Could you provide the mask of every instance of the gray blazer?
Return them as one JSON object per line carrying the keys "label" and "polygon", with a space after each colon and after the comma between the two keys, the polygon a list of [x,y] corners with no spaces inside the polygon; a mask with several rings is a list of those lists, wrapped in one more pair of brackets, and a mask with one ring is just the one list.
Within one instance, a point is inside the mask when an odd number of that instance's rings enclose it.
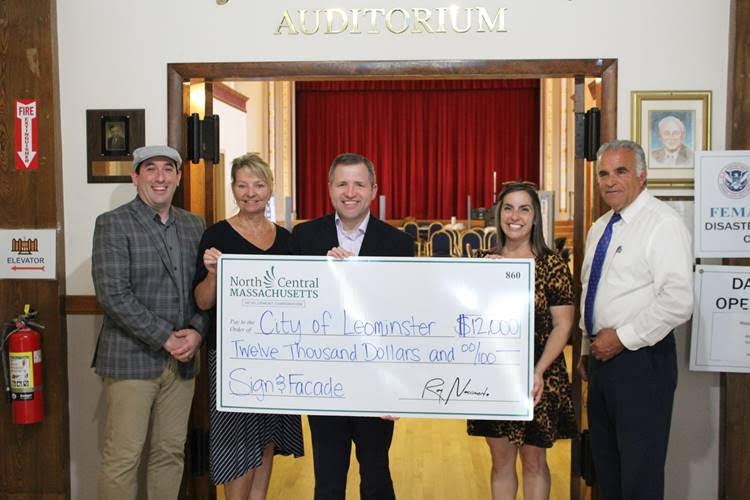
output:
{"label": "gray blazer", "polygon": [[[170,264],[170,259],[158,226],[154,221],[155,212],[137,197],[134,200],[97,217],[93,240],[92,273],[97,299],[105,314],[92,364],[99,375],[119,379],[146,379],[159,377],[170,357],[162,346],[174,330],[191,327],[204,336],[207,326],[207,315],[196,308],[192,291],[198,245],[205,227],[202,219],[182,209],[172,207],[178,239],[181,243],[182,277],[181,289]],[[195,360],[181,364],[179,370],[182,377],[189,378],[195,374]]]}

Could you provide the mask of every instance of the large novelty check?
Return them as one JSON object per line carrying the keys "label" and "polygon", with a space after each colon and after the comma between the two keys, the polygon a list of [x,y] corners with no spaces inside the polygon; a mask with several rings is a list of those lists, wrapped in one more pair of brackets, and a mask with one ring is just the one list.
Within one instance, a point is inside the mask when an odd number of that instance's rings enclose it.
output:
{"label": "large novelty check", "polygon": [[224,411],[313,414],[368,415],[529,420],[533,417],[532,389],[534,312],[534,264],[532,259],[505,259],[391,258],[363,257],[338,260],[321,257],[299,257],[222,255],[218,269],[217,330],[217,409]]}

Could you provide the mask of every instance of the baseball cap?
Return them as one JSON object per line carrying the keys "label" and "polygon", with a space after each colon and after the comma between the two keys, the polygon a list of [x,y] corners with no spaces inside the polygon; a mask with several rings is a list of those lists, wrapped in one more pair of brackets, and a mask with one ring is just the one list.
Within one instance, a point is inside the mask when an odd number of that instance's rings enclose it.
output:
{"label": "baseball cap", "polygon": [[146,146],[138,148],[133,151],[133,171],[135,171],[141,163],[151,158],[160,156],[168,158],[174,161],[178,170],[182,168],[182,160],[177,150],[168,146],[162,145],[155,145],[153,146]]}

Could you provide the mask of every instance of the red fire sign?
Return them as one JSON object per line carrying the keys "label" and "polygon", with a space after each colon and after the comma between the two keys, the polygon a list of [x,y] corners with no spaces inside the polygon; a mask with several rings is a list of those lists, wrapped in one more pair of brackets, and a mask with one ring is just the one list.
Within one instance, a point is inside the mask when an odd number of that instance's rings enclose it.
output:
{"label": "red fire sign", "polygon": [[26,170],[37,169],[39,165],[38,158],[38,133],[37,100],[16,100],[15,140],[16,164],[16,170]]}

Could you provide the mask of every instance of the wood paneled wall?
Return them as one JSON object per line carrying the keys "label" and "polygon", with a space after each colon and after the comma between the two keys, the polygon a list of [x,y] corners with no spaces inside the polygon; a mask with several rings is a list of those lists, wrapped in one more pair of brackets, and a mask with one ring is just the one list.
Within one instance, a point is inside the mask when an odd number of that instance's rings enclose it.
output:
{"label": "wood paneled wall", "polygon": [[[47,326],[42,338],[43,360],[44,422],[32,425],[15,425],[11,423],[9,402],[0,401],[0,498],[19,499],[45,498],[50,500],[68,498],[70,493],[67,363],[66,332],[61,300],[65,286],[62,180],[57,57],[56,0],[0,0],[0,229],[30,229],[57,228],[57,279],[53,281],[29,280],[0,280],[0,320],[7,321],[21,313],[26,302],[39,312],[39,322]],[[39,167],[35,170],[16,170],[14,134],[15,104],[16,99],[35,99],[37,103],[39,145],[38,149]]]}
{"label": "wood paneled wall", "polygon": [[[48,327],[43,336],[44,366],[45,419],[41,424],[22,426],[11,424],[8,402],[0,402],[0,498],[31,498],[64,499],[70,495],[68,426],[67,343],[62,299],[65,287],[62,181],[57,63],[56,0],[0,0],[0,201],[0,228],[57,228],[57,279],[53,281],[15,280],[0,280],[0,321],[16,316],[27,302],[40,312],[39,320]],[[750,453],[750,422],[746,417],[750,412],[750,376],[728,374],[723,377],[722,410],[722,499],[744,498],[750,487],[750,477],[746,458]],[[730,67],[727,118],[727,149],[750,149],[750,81],[745,77],[750,71],[750,0],[733,0],[732,33],[730,40]],[[15,170],[14,125],[16,99],[36,99],[39,107],[39,169],[32,171]],[[602,125],[602,137],[614,136],[614,120]],[[180,72],[172,68],[169,79],[181,81]],[[170,103],[181,98],[181,93],[169,96]],[[616,92],[608,92],[609,99],[616,99]],[[471,74],[471,64],[466,64],[464,70]],[[506,74],[513,74],[512,69],[504,68]],[[743,259],[739,264],[748,265],[750,261]],[[200,76],[212,77],[203,70]],[[260,70],[258,77],[268,76]]]}
{"label": "wood paneled wall", "polygon": [[[721,413],[720,478],[720,498],[727,500],[747,498],[750,489],[750,425],[750,374],[724,373],[721,380]],[[727,99],[726,150],[750,150],[750,80],[747,76],[750,72],[750,0],[733,0],[730,18],[729,67]],[[728,264],[750,266],[750,259],[728,259]]]}

